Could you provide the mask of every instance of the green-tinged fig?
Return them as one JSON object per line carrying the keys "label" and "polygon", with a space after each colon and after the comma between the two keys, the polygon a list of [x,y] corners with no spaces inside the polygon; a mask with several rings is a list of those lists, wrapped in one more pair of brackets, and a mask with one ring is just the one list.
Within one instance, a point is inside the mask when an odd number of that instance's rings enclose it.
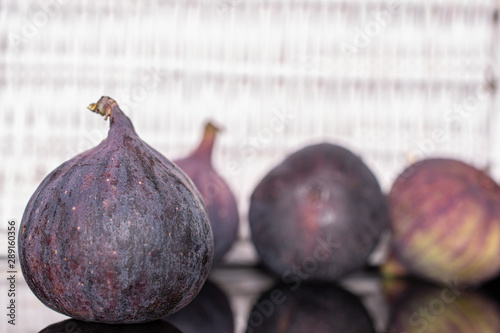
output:
{"label": "green-tinged fig", "polygon": [[254,305],[248,320],[247,333],[301,333],[305,332],[326,333],[338,332],[361,333],[375,333],[372,319],[359,299],[352,294],[334,285],[322,284],[309,285],[305,284],[298,286],[280,283],[263,293]]}
{"label": "green-tinged fig", "polygon": [[426,333],[495,333],[500,332],[500,312],[497,304],[480,293],[458,289],[451,284],[445,287],[429,286],[420,285],[411,287],[394,307],[390,326],[387,332]]}
{"label": "green-tinged fig", "polygon": [[213,283],[207,280],[200,292],[194,300],[184,308],[177,312],[163,319],[171,323],[180,329],[184,333],[203,333],[207,332],[230,333],[234,333],[234,321],[230,304],[228,299],[222,290]]}
{"label": "green-tinged fig", "polygon": [[463,285],[477,284],[497,275],[500,269],[500,187],[485,173],[460,161],[449,159],[426,159],[407,168],[394,182],[388,198],[389,202],[393,235],[393,251],[398,260],[403,264],[410,273],[441,284],[456,279]]}
{"label": "green-tinged fig", "polygon": [[28,285],[37,297],[49,308],[79,320],[107,323],[139,323],[153,321],[176,311],[188,304],[198,293],[207,278],[213,255],[213,238],[205,208],[195,187],[181,170],[139,138],[130,120],[120,109],[115,101],[108,97],[102,97],[98,103],[90,105],[90,109],[110,118],[110,129],[107,138],[95,147],[80,154],[59,166],[44,179],[30,199],[22,219],[19,236],[19,254],[22,271]]}
{"label": "green-tinged fig", "polygon": [[206,123],[203,139],[197,148],[189,156],[174,161],[191,179],[198,189],[201,194],[207,210],[213,233],[215,246],[213,263],[219,262],[228,251],[236,240],[237,236],[239,221],[239,217],[236,199],[233,193],[226,182],[216,171],[213,166],[211,161],[212,151],[218,129],[211,123]]}
{"label": "green-tinged fig", "polygon": [[171,324],[159,320],[141,324],[119,324],[115,325],[81,321],[73,319],[70,319],[50,325],[38,333],[186,333],[181,331]]}
{"label": "green-tinged fig", "polygon": [[333,144],[324,143],[306,147],[291,155],[269,172],[257,186],[251,196],[249,219],[253,242],[264,265],[287,281],[300,280],[317,280],[334,281],[353,271],[364,267],[368,257],[379,241],[381,234],[388,226],[388,215],[386,202],[376,178],[362,160],[347,149]]}

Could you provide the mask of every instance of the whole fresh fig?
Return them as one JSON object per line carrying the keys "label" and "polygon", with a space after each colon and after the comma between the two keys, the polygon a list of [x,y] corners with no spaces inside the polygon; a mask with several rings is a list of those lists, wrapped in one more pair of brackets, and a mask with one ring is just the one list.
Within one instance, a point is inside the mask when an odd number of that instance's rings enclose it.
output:
{"label": "whole fresh fig", "polygon": [[202,140],[198,147],[189,156],[174,161],[191,179],[201,193],[204,202],[206,206],[214,237],[214,242],[215,246],[213,263],[218,263],[229,250],[237,238],[239,219],[238,209],[236,199],[233,193],[223,178],[217,173],[212,164],[212,151],[217,133],[219,129],[211,123],[207,123],[205,127],[204,135]]}
{"label": "whole fresh fig", "polygon": [[19,254],[22,271],[28,285],[38,298],[50,308],[79,320],[107,323],[140,323],[159,319],[184,307],[196,296],[207,278],[213,255],[213,238],[207,215],[199,193],[183,172],[138,137],[130,120],[120,109],[115,101],[108,97],[103,97],[88,108],[110,119],[110,129],[107,138],[97,146],[78,155],[58,167],[44,179],[29,201],[21,221],[19,239]]}
{"label": "whole fresh fig", "polygon": [[353,333],[376,333],[371,317],[358,297],[343,289],[333,284],[303,284],[297,289],[292,285],[281,283],[274,286],[260,296],[250,313],[246,333],[301,333],[305,332],[326,333],[346,332]]}
{"label": "whole fresh fig", "polygon": [[463,285],[476,284],[498,275],[500,268],[500,187],[484,172],[462,162],[450,159],[426,159],[407,168],[395,181],[388,197],[392,224],[394,254],[410,273],[440,283],[457,280]]}
{"label": "whole fresh fig", "polygon": [[249,219],[253,242],[264,265],[287,281],[300,280],[317,280],[334,281],[355,270],[364,267],[368,257],[377,244],[382,233],[388,226],[388,215],[386,202],[376,178],[361,159],[345,148],[327,143],[323,143],[306,147],[292,154],[268,173],[255,189],[251,197]]}

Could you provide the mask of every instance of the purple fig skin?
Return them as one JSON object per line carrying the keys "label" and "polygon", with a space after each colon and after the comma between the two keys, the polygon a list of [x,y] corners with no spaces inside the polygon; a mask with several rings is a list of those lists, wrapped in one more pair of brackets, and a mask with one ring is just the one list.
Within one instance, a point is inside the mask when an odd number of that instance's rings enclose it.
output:
{"label": "purple fig skin", "polygon": [[195,187],[177,166],[151,148],[137,135],[129,118],[121,111],[116,102],[108,97],[102,97],[99,102],[90,106],[91,110],[110,118],[110,129],[107,138],[97,146],[74,157],[51,172],[41,183],[29,201],[22,219],[19,236],[19,254],[22,271],[28,285],[37,297],[49,308],[79,320],[114,324],[119,323],[142,323],[160,319],[184,307],[198,294],[210,271],[213,254],[213,237],[204,205]]}
{"label": "purple fig skin", "polygon": [[219,130],[212,124],[208,123],[205,127],[203,139],[195,151],[188,156],[174,161],[191,179],[198,189],[206,206],[214,237],[215,250],[214,251],[214,263],[220,262],[223,257],[233,245],[237,237],[239,224],[239,216],[236,198],[226,182],[216,171],[213,167],[211,160],[213,147],[216,135]]}
{"label": "purple fig skin", "polygon": [[253,242],[263,264],[286,282],[306,280],[336,281],[347,274],[364,267],[370,254],[378,243],[383,232],[389,227],[387,203],[376,178],[361,159],[345,148],[327,142],[306,147],[292,154],[267,174],[257,186],[251,196],[249,215],[250,228]]}

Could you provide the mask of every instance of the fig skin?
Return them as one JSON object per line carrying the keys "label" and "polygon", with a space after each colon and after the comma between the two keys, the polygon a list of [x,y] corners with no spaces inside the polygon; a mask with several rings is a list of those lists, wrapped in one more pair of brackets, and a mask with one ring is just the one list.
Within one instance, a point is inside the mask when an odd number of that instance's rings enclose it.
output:
{"label": "fig skin", "polygon": [[388,196],[393,234],[393,252],[401,264],[412,274],[431,281],[442,284],[457,279],[461,285],[476,285],[498,275],[500,268],[500,187],[485,173],[469,165],[457,160],[441,158],[434,158],[420,161],[409,167],[396,179]]}
{"label": "fig skin", "polygon": [[300,333],[304,332],[327,333],[338,332],[361,333],[376,333],[371,317],[358,297],[334,284],[303,284],[297,289],[292,285],[280,283],[271,288],[260,296],[250,313],[246,333]]}
{"label": "fig skin", "polygon": [[234,320],[230,304],[228,299],[224,292],[214,283],[208,279],[200,292],[192,302],[182,309],[172,315],[168,316],[163,319],[177,327],[184,333],[203,333],[207,332],[230,333],[234,333]]}
{"label": "fig skin", "polygon": [[213,253],[213,237],[205,208],[195,187],[177,166],[151,148],[138,137],[130,121],[119,108],[116,102],[108,97],[102,97],[97,104],[91,104],[90,109],[110,118],[110,129],[107,138],[97,146],[74,157],[51,172],[42,182],[29,201],[21,221],[19,239],[19,254],[22,271],[28,285],[37,297],[49,308],[79,320],[107,323],[139,323],[153,321],[176,311],[188,304],[198,293],[207,278],[211,265]]}
{"label": "fig skin", "polygon": [[230,250],[237,238],[239,223],[239,215],[236,198],[225,180],[217,173],[212,164],[212,152],[216,136],[220,130],[210,122],[206,124],[203,138],[198,147],[188,156],[174,161],[190,178],[199,190],[206,206],[214,237],[214,242],[215,246],[213,263],[219,263],[225,254]]}
{"label": "fig skin", "polygon": [[381,235],[388,227],[388,212],[385,198],[375,177],[361,159],[345,148],[327,142],[306,147],[292,154],[267,174],[257,186],[251,196],[249,219],[253,242],[264,266],[282,278],[285,282],[297,280],[312,280],[335,281],[352,272],[365,266],[369,255],[377,245]]}

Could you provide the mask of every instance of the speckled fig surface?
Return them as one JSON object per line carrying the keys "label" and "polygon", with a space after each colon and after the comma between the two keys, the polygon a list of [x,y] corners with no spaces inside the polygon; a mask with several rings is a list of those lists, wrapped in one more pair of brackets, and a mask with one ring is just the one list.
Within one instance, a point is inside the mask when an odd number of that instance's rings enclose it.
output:
{"label": "speckled fig surface", "polygon": [[230,249],[237,237],[239,222],[239,217],[236,199],[232,191],[227,183],[217,172],[214,168],[211,161],[213,148],[217,133],[220,130],[210,122],[206,124],[203,138],[198,147],[188,156],[174,161],[191,179],[198,189],[203,199],[206,206],[214,237],[214,263],[218,263]]}
{"label": "speckled fig surface", "polygon": [[292,154],[267,174],[256,187],[251,196],[249,217],[252,239],[263,264],[286,282],[298,280],[315,280],[334,281],[355,270],[363,267],[367,262],[367,258],[376,246],[382,233],[389,226],[386,200],[374,175],[359,157],[343,147],[327,143],[322,143],[306,147]]}
{"label": "speckled fig surface", "polygon": [[22,219],[19,236],[19,254],[22,271],[27,283],[36,296],[46,305],[54,310],[79,320],[107,323],[137,323],[153,321],[176,311],[188,304],[199,292],[210,270],[213,253],[213,237],[204,205],[195,187],[181,170],[139,138],[130,120],[119,108],[115,101],[106,96],[88,108],[110,119],[110,129],[107,138],[97,146],[78,155],[58,167],[43,180],[29,201]]}
{"label": "speckled fig surface", "polygon": [[410,273],[440,283],[458,280],[462,285],[477,284],[492,278],[500,272],[500,187],[484,172],[458,160],[433,158],[420,161],[405,169],[395,181],[388,196],[393,234],[393,253]]}

